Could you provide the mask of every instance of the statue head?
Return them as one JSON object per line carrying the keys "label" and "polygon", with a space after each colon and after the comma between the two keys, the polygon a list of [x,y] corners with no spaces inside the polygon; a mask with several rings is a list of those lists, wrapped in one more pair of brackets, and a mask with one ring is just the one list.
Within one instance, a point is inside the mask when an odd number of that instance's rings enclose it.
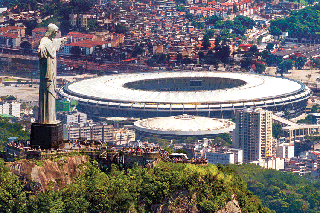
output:
{"label": "statue head", "polygon": [[59,28],[54,24],[50,23],[47,28],[47,30],[45,34],[45,36],[49,37],[50,38],[54,38]]}

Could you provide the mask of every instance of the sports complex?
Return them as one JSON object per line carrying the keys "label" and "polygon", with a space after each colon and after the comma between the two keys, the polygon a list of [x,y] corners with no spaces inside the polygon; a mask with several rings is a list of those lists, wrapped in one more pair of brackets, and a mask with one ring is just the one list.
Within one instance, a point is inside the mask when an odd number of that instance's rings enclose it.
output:
{"label": "sports complex", "polygon": [[226,119],[221,119],[198,116],[184,114],[178,116],[160,117],[148,118],[136,121],[134,124],[134,129],[138,130],[139,136],[143,136],[160,135],[161,137],[170,136],[171,139],[173,135],[177,138],[182,137],[193,136],[200,137],[213,138],[217,135],[221,133],[228,133],[233,131],[235,127],[234,123]]}
{"label": "sports complex", "polygon": [[280,112],[286,110],[290,111],[292,115],[297,115],[301,114],[305,107],[308,99],[311,95],[311,90],[301,82],[281,77],[241,73],[193,71],[172,72],[141,73],[110,75],[84,80],[69,84],[59,90],[60,96],[73,100],[78,101],[79,110],[86,113],[98,116],[113,117],[138,117],[142,118],[176,116],[184,114],[221,118],[229,118],[233,116],[236,110],[252,107],[258,107],[270,110],[276,112]]}

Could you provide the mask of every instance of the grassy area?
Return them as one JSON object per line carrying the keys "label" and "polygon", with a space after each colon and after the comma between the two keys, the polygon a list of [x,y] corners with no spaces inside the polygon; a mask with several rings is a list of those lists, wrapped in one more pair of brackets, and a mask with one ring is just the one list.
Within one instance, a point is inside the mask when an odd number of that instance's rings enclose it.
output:
{"label": "grassy area", "polygon": [[5,82],[12,81],[17,81],[17,79],[11,78],[3,78],[4,83]]}

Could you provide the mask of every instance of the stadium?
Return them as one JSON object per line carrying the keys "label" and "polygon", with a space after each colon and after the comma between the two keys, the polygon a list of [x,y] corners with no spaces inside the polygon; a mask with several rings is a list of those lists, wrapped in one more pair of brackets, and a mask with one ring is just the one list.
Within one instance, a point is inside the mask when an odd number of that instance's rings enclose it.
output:
{"label": "stadium", "polygon": [[233,131],[235,127],[235,124],[229,120],[223,119],[212,118],[182,114],[184,115],[166,117],[162,117],[148,118],[136,121],[134,124],[134,128],[139,132],[139,136],[150,136],[157,135],[162,137],[169,136],[171,139],[173,135],[177,138],[190,136],[202,138],[213,138],[217,135],[221,133],[228,133]]}
{"label": "stadium", "polygon": [[175,116],[183,114],[222,118],[232,118],[236,110],[252,107],[258,107],[270,110],[274,112],[281,112],[288,111],[294,116],[300,115],[305,108],[308,99],[311,95],[311,90],[301,82],[281,77],[240,73],[218,72],[185,72],[167,72],[126,74],[110,75],[84,80],[66,85],[59,90],[60,97],[66,98],[77,101],[79,110],[93,116],[118,117],[138,117],[142,118]]}

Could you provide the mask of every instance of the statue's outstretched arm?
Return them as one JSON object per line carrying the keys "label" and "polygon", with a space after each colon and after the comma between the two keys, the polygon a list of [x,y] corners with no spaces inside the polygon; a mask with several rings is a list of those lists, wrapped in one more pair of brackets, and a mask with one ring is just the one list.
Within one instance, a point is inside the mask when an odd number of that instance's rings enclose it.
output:
{"label": "statue's outstretched arm", "polygon": [[58,51],[62,43],[65,43],[67,41],[67,37],[64,37],[60,38],[54,39],[54,42],[53,40],[56,50]]}

